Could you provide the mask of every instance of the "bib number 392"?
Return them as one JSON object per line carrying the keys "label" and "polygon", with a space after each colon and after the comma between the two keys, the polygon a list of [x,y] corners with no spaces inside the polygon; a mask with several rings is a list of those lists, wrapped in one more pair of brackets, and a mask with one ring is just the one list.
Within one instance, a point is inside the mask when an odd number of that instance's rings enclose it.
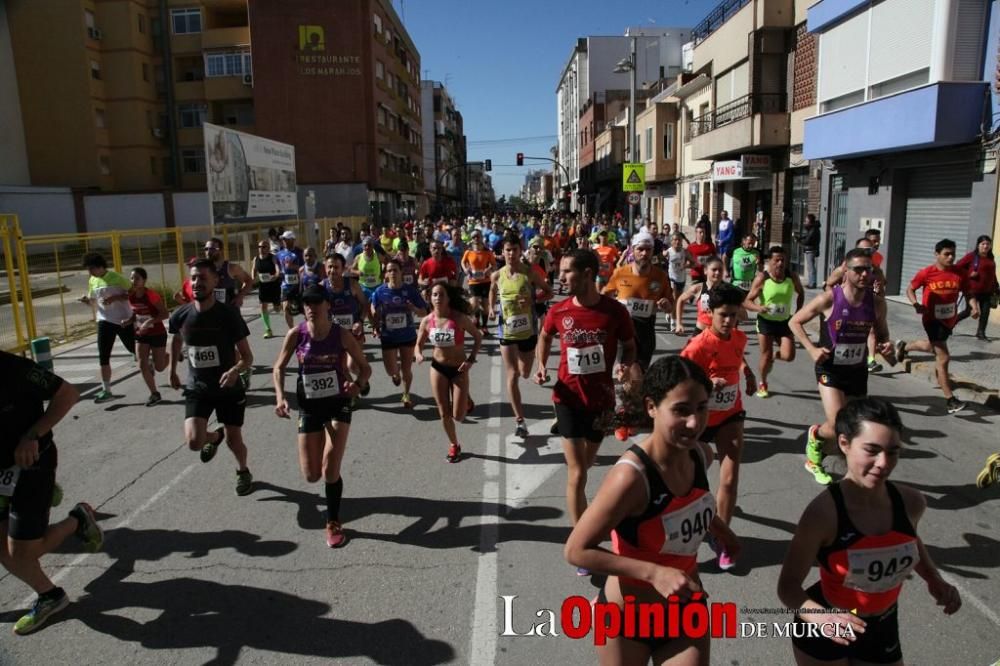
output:
{"label": "bib number 392", "polygon": [[606,371],[606,367],[603,349],[600,345],[592,345],[587,347],[577,348],[571,347],[567,349],[567,362],[570,374],[577,375],[585,375],[598,373]]}
{"label": "bib number 392", "polygon": [[0,470],[0,496],[5,496],[9,497],[13,495],[21,470],[18,466]]}
{"label": "bib number 392", "polygon": [[337,373],[334,371],[325,373],[314,373],[303,376],[303,387],[307,399],[316,399],[336,396],[341,393],[341,389],[338,378]]}

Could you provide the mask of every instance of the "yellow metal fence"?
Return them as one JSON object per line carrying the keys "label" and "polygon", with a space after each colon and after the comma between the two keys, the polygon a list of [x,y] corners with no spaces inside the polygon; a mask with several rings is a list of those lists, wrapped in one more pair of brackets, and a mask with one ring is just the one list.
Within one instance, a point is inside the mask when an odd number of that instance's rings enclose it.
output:
{"label": "yellow metal fence", "polygon": [[[125,275],[135,267],[144,267],[148,274],[148,286],[162,292],[169,307],[173,305],[172,294],[180,288],[187,274],[186,260],[203,254],[202,247],[212,235],[210,226],[148,229],[94,233],[22,236],[16,215],[0,215],[0,349],[22,354],[36,337],[49,337],[53,346],[86,337],[94,332],[95,314],[91,307],[77,301],[87,291],[88,273],[82,266],[83,256],[89,252],[102,252],[111,269]],[[222,240],[224,256],[231,262],[243,265],[249,272],[250,262],[257,253],[256,241],[267,238],[269,228],[280,226],[297,234],[300,246],[305,247],[308,237],[306,220],[291,220],[282,222],[242,223],[215,226],[214,235]],[[365,217],[317,218],[318,251],[320,255],[330,229],[340,224],[351,228],[355,236],[366,221]]]}

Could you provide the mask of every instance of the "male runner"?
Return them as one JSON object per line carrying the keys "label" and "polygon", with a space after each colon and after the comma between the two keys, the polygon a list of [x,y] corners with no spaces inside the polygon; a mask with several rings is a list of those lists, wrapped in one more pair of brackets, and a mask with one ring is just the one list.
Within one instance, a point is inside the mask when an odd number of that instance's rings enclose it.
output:
{"label": "male runner", "polygon": [[273,337],[268,308],[268,304],[272,307],[275,314],[280,311],[281,293],[280,278],[276,257],[270,251],[269,241],[263,240],[258,243],[258,256],[254,258],[251,270],[251,283],[259,283],[258,294],[262,319],[265,329],[263,337],[268,339]]}
{"label": "male runner", "polygon": [[[746,292],[750,291],[753,282],[761,268],[760,252],[756,248],[756,237],[752,233],[743,235],[741,246],[731,252],[731,272],[733,284]],[[723,258],[724,264],[727,259]]]}
{"label": "male runner", "polygon": [[705,266],[711,257],[716,255],[716,247],[706,236],[706,232],[704,226],[698,226],[695,230],[695,242],[689,244],[687,248],[688,253],[692,260],[690,271],[692,282],[705,282]]}
{"label": "male runner", "polygon": [[[829,485],[833,478],[823,469],[824,445],[833,445],[836,440],[835,425],[836,415],[851,397],[867,396],[868,373],[865,362],[868,332],[875,328],[880,353],[891,363],[895,362],[886,320],[886,308],[884,300],[877,298],[869,287],[873,269],[871,257],[865,249],[855,248],[846,254],[847,269],[843,283],[818,295],[795,314],[789,323],[791,330],[814,360],[819,391],[825,415],[825,422],[808,428],[805,467],[821,485]],[[820,337],[818,346],[812,342],[803,326],[818,316],[820,317]]]}
{"label": "male runner", "polygon": [[[884,288],[886,281],[884,273],[880,267],[881,259],[875,249],[877,245],[868,235],[871,230],[863,237],[858,239],[855,244],[856,248],[866,249],[872,258],[873,270],[869,285],[877,298],[884,299],[886,294]],[[875,335],[873,330],[869,336],[867,346],[867,368],[869,372],[880,372],[884,367],[876,361],[875,354]],[[843,276],[846,270],[846,261],[831,272],[824,283],[824,289],[829,289],[843,281]]]}
{"label": "male runner", "polygon": [[281,298],[286,324],[290,330],[294,325],[293,315],[299,311],[298,299],[300,291],[299,278],[300,278],[299,269],[304,263],[304,255],[300,248],[295,247],[296,235],[291,231],[286,231],[280,236],[285,247],[276,254],[279,269],[282,273]]}
{"label": "male runner", "polygon": [[[169,320],[169,331],[173,336],[171,341],[170,376],[171,386],[177,390],[182,386],[176,368],[182,350],[182,342],[186,346],[188,366],[185,394],[185,438],[190,449],[199,451],[202,462],[207,464],[215,455],[218,447],[225,439],[238,464],[236,491],[241,497],[252,491],[252,476],[247,467],[247,450],[242,436],[246,399],[244,387],[239,381],[240,374],[252,367],[253,355],[247,339],[250,330],[237,311],[216,301],[215,294],[219,282],[214,263],[206,259],[197,261],[189,271],[195,300],[174,311]],[[207,421],[214,410],[221,425],[210,440],[207,433]]]}
{"label": "male runner", "polygon": [[211,238],[204,246],[205,257],[214,263],[219,279],[215,295],[217,301],[233,306],[238,312],[242,306],[244,298],[250,291],[253,285],[253,281],[243,268],[236,264],[232,264],[223,258],[222,247],[222,240],[218,238]]}
{"label": "male runner", "polygon": [[104,256],[92,251],[84,256],[83,265],[89,274],[87,293],[78,300],[82,303],[95,306],[97,318],[97,341],[102,388],[94,397],[94,403],[100,403],[110,400],[114,397],[110,389],[111,373],[110,359],[116,336],[121,341],[131,355],[135,354],[134,328],[130,325],[124,327],[121,322],[130,318],[132,314],[128,301],[129,281],[117,272],[109,270]]}
{"label": "male runner", "polygon": [[[757,397],[769,398],[767,379],[774,362],[774,342],[779,344],[778,359],[790,363],[795,359],[795,341],[788,323],[792,315],[792,297],[796,298],[795,309],[800,311],[804,302],[804,290],[798,275],[786,271],[786,253],[782,246],[773,246],[768,250],[767,272],[758,274],[754,279],[744,304],[746,310],[758,313],[756,325],[760,350],[759,369],[760,374]],[[734,256],[734,274],[737,268],[740,250]],[[744,248],[753,235],[746,235],[744,239]]]}
{"label": "male runner", "polygon": [[[895,347],[897,360],[903,360],[909,352],[918,351],[934,354],[937,380],[946,400],[946,410],[950,415],[965,409],[965,403],[955,397],[951,387],[948,369],[950,357],[947,341],[958,321],[957,301],[962,294],[971,309],[971,317],[976,320],[981,315],[978,300],[971,296],[967,272],[954,266],[956,243],[946,238],[935,244],[935,263],[920,270],[912,279],[907,289],[907,297],[917,313],[922,315],[922,323],[927,336],[926,340],[910,341],[898,340]],[[918,302],[916,290],[922,288],[922,302]]]}
{"label": "male runner", "polygon": [[[621,368],[634,385],[642,381],[642,370],[636,360],[635,330],[629,313],[619,302],[598,292],[595,282],[599,269],[597,257],[591,250],[573,250],[564,255],[560,263],[560,281],[569,297],[550,308],[543,325],[536,350],[537,364],[535,382],[542,385],[547,379],[546,367],[553,337],[558,333],[560,340],[560,357],[557,382],[553,390],[553,400],[568,469],[566,497],[571,522],[575,525],[587,506],[586,490],[587,472],[594,462],[615,402],[612,368],[620,342],[622,346]],[[583,576],[589,572],[577,571]]]}
{"label": "male runner", "polygon": [[607,285],[618,261],[619,251],[617,247],[609,240],[609,233],[606,229],[602,229],[596,233],[597,244],[593,249],[598,256],[599,264],[599,272],[597,278],[597,287],[600,289]]}
{"label": "male runner", "polygon": [[458,286],[458,265],[452,257],[445,252],[443,241],[436,240],[431,243],[431,258],[422,263],[418,271],[418,283],[425,297],[425,301],[429,301],[429,288],[437,283],[444,282],[453,286]]}
{"label": "male runner", "polygon": [[14,634],[24,635],[40,629],[52,615],[68,606],[70,599],[61,587],[57,587],[41,568],[40,561],[42,556],[57,549],[65,539],[74,534],[83,541],[88,552],[97,552],[103,544],[103,535],[90,504],[78,503],[61,522],[50,525],[49,518],[55,488],[57,453],[52,430],[79,400],[79,393],[72,385],[28,359],[0,350],[0,418],[4,424],[0,431],[0,562],[6,570],[31,587],[38,596],[31,609],[13,625]]}

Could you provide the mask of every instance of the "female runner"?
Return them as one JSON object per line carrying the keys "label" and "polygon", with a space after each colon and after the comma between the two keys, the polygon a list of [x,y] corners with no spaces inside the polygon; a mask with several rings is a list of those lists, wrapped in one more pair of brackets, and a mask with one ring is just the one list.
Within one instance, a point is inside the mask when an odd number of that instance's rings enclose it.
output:
{"label": "female runner", "polygon": [[[469,371],[476,360],[482,341],[482,335],[470,316],[470,309],[459,288],[439,282],[431,288],[431,312],[420,324],[414,351],[418,363],[423,363],[423,344],[428,341],[433,345],[433,352],[430,374],[430,383],[446,435],[449,439],[448,462],[455,463],[461,459],[461,451],[456,432],[456,422],[461,422],[474,405],[469,393]],[[464,342],[466,332],[473,337],[473,349],[469,356],[465,357]]]}
{"label": "female runner", "polygon": [[693,282],[676,301],[674,334],[683,335],[686,331],[682,319],[684,304],[692,300],[696,301],[696,310],[697,314],[696,327],[699,332],[711,327],[712,314],[708,307],[708,292],[714,287],[723,282],[723,263],[721,258],[713,255],[704,264],[705,282]]}
{"label": "female runner", "polygon": [[[850,402],[837,413],[835,429],[839,448],[846,457],[847,473],[839,483],[829,486],[805,508],[783,563],[778,584],[778,596],[787,608],[816,611],[794,617],[797,624],[815,624],[821,636],[811,636],[801,628],[793,633],[793,655],[798,665],[879,663],[902,665],[897,600],[903,583],[912,570],[926,581],[928,591],[947,616],[956,612],[962,604],[957,589],[943,580],[915,529],[926,507],[926,500],[919,491],[888,481],[900,455],[902,424],[897,410],[885,399],[868,397]],[[819,581],[805,590],[802,585],[814,562],[819,562]]]}
{"label": "female runner", "polygon": [[[708,533],[727,548],[739,552],[739,543],[732,531],[718,518],[705,471],[713,459],[713,451],[698,439],[707,422],[711,383],[701,368],[687,359],[671,356],[657,360],[644,376],[642,389],[645,406],[654,423],[652,433],[639,444],[630,447],[608,474],[597,495],[574,528],[565,547],[565,557],[572,565],[609,576],[597,599],[623,606],[626,595],[634,596],[636,603],[662,604],[666,615],[666,597],[678,595],[681,606],[691,603],[705,603],[697,570],[697,550]],[[596,649],[601,664],[672,664],[709,664],[709,637],[663,636],[663,627],[649,627],[651,635],[659,631],[661,637],[615,637]],[[600,546],[611,534],[612,552]],[[641,622],[636,616],[634,626],[640,630]]]}
{"label": "female runner", "polygon": [[[326,541],[330,548],[342,547],[346,542],[339,515],[343,486],[340,471],[352,418],[351,402],[368,383],[371,371],[361,348],[350,331],[333,324],[329,312],[330,304],[325,290],[315,285],[304,290],[302,296],[306,320],[288,332],[273,368],[273,376],[276,398],[275,414],[282,418],[290,418],[290,412],[284,385],[285,370],[293,354],[297,357],[299,369],[296,392],[299,409],[298,432],[299,463],[304,477],[309,484],[324,479],[327,508]],[[349,356],[359,370],[358,381],[349,381],[345,362]]]}
{"label": "female runner", "polygon": [[121,324],[126,325],[134,325],[136,348],[141,374],[150,392],[146,406],[153,406],[162,401],[161,394],[156,390],[155,372],[164,372],[168,363],[168,355],[166,350],[167,334],[163,322],[169,316],[163,301],[158,292],[146,288],[147,272],[143,267],[135,267],[130,274],[131,288],[128,295],[128,301],[133,313],[131,318]]}

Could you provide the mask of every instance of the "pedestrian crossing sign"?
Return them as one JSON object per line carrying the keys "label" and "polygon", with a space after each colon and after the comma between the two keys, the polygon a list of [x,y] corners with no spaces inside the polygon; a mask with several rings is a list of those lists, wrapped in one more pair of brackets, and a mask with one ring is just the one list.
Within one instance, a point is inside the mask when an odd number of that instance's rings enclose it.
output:
{"label": "pedestrian crossing sign", "polygon": [[643,192],[645,189],[645,165],[641,163],[624,163],[622,175],[622,192]]}

